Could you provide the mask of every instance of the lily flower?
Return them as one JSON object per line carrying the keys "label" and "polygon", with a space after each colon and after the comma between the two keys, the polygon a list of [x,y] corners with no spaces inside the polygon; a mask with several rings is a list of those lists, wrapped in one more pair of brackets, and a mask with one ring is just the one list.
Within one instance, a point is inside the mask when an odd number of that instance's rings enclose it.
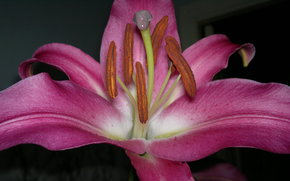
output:
{"label": "lily flower", "polygon": [[246,177],[236,168],[230,164],[226,163],[217,163],[219,164],[214,164],[211,166],[194,173],[193,174],[197,181],[231,181],[229,180],[236,181],[247,181]]}
{"label": "lily flower", "polygon": [[[228,58],[237,51],[241,54],[245,65],[251,61],[255,52],[254,46],[248,43],[241,45],[234,44],[224,35],[212,35],[197,42],[182,52],[180,46],[173,6],[171,0],[115,0],[112,7],[110,17],[103,36],[99,63],[81,50],[70,45],[55,43],[45,45],[36,50],[31,59],[25,61],[20,65],[19,74],[24,79],[0,93],[0,150],[20,144],[31,143],[40,145],[50,150],[59,150],[70,149],[90,144],[107,143],[124,148],[140,179],[153,181],[158,180],[194,180],[186,162],[200,159],[227,147],[251,147],[277,153],[290,153],[290,88],[286,85],[275,83],[263,83],[242,79],[226,79],[212,81],[214,75],[222,69],[227,67]],[[59,81],[52,80],[45,72],[34,76],[32,66],[36,61],[52,65],[60,69],[68,76],[69,80]]]}

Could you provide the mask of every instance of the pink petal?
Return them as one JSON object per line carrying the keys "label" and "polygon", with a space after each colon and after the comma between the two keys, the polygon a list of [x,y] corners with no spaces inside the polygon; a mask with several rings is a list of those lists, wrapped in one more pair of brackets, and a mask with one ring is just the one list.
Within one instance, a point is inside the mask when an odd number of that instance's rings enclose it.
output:
{"label": "pink petal", "polygon": [[[139,153],[144,153],[144,143],[140,140],[126,140],[129,136],[132,125],[130,120],[123,119],[122,115],[104,99],[93,93],[73,84],[69,81],[58,82],[51,80],[47,74],[39,74],[23,80],[11,87],[1,92],[0,93],[0,150],[5,149],[18,144],[27,143],[32,143],[41,145],[51,150],[58,150],[71,148],[94,143],[109,143],[117,145]],[[121,140],[111,140],[118,137]]]}
{"label": "pink petal", "polygon": [[[119,76],[123,78],[122,65],[122,58],[124,49],[123,46],[123,42],[125,27],[127,23],[133,23],[133,16],[137,11],[146,9],[150,11],[153,17],[150,26],[151,32],[158,21],[164,16],[169,16],[169,22],[166,34],[175,37],[178,41],[180,36],[178,36],[175,16],[174,9],[172,1],[168,0],[157,0],[159,1],[151,0],[130,0],[126,1],[120,0],[115,0],[113,4],[109,20],[103,36],[101,51],[100,55],[101,57],[101,66],[104,68],[109,45],[111,41],[115,41],[117,49],[117,71]],[[159,51],[158,60],[155,70],[156,74],[155,79],[156,92],[158,90],[167,72],[168,68],[168,61],[167,55],[165,51],[165,45],[164,41]],[[143,62],[143,65],[145,65],[146,56],[142,38],[134,23],[135,30],[134,39],[134,51],[133,53],[134,61],[138,61]]]}
{"label": "pink petal", "polygon": [[176,180],[185,181],[194,181],[193,177],[192,177],[190,169],[186,163],[176,162],[171,161],[158,158],[154,157],[151,155],[147,154],[143,156],[130,152],[126,152],[130,159],[132,164],[136,170],[139,177],[140,181],[178,181]]}
{"label": "pink petal", "polygon": [[243,174],[236,168],[230,164],[226,163],[221,163],[212,166],[204,170],[202,170],[198,172],[193,173],[193,175],[197,180],[198,181],[245,181],[247,180]]}
{"label": "pink petal", "polygon": [[224,80],[214,81],[203,87],[198,90],[195,98],[191,101],[185,96],[179,99],[165,110],[156,120],[152,120],[149,130],[149,138],[158,137],[172,133],[170,138],[164,139],[158,139],[152,140],[148,147],[147,152],[156,156],[167,159],[188,161],[195,160],[205,157],[221,149],[228,147],[252,147],[278,153],[290,153],[290,87],[285,85],[272,83],[266,84],[258,83],[253,81],[240,79],[230,79]]}
{"label": "pink petal", "polygon": [[26,77],[31,76],[32,63],[40,62],[48,64],[56,67],[63,71],[68,76],[70,80],[83,87],[87,89],[97,93],[103,97],[106,97],[104,86],[101,73],[102,72],[99,63],[90,56],[79,49],[69,45],[58,43],[52,43],[43,46],[36,50],[34,54],[33,53],[33,58],[22,63],[19,68],[19,73],[22,78]]}
{"label": "pink petal", "polygon": [[235,44],[231,42],[225,35],[213,35],[200,40],[185,50],[183,53],[184,56],[191,66],[193,72],[195,76],[197,87],[201,87],[209,81],[212,80],[213,76],[221,70],[227,67],[229,57],[238,50],[243,49],[245,53],[243,60],[249,64],[253,57],[255,53],[255,49],[253,45],[248,43],[241,45]]}

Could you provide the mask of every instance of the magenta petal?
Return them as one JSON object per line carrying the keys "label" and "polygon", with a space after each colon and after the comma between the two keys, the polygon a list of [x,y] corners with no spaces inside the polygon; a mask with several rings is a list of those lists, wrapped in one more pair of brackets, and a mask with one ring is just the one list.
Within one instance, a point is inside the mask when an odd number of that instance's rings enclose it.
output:
{"label": "magenta petal", "polygon": [[[148,146],[148,153],[165,159],[189,161],[199,159],[207,156],[223,148],[230,147],[252,147],[278,153],[290,153],[290,90],[289,86],[274,83],[264,84],[253,81],[240,79],[226,79],[224,80],[214,81],[201,88],[197,92],[196,97],[191,101],[185,96],[179,99],[165,110],[159,117],[152,121],[149,131],[149,136],[153,140]],[[166,139],[154,139],[152,138],[161,136],[157,134],[166,135],[174,132],[178,133]]]}
{"label": "magenta petal", "polygon": [[248,43],[241,45],[235,44],[231,42],[225,35],[213,35],[202,39],[191,46],[184,51],[183,54],[191,66],[193,72],[195,76],[197,87],[200,87],[209,81],[212,80],[213,76],[221,70],[227,67],[229,57],[238,50],[242,49],[244,53],[242,54],[244,62],[248,64],[254,56],[255,52],[255,49],[253,45]]}
{"label": "magenta petal", "polygon": [[[131,121],[124,119],[122,115],[104,99],[93,93],[73,84],[69,81],[58,82],[51,80],[47,74],[40,74],[25,79],[0,93],[0,150],[22,143],[32,143],[41,145],[51,150],[58,150],[71,148],[94,143],[109,143],[117,145],[139,153],[144,153],[144,144],[142,140],[133,140],[125,141],[129,134],[132,126]],[[111,138],[118,138],[122,141],[114,140]]]}
{"label": "magenta petal", "polygon": [[[170,0],[130,0],[126,1],[120,0],[115,0],[112,7],[110,17],[106,28],[103,37],[100,56],[101,60],[100,61],[104,71],[106,57],[110,42],[113,41],[116,43],[117,53],[117,71],[119,76],[123,78],[122,67],[122,60],[124,48],[123,43],[125,27],[128,22],[134,25],[135,32],[134,37],[134,50],[133,55],[134,61],[138,61],[145,63],[146,58],[145,51],[142,38],[139,31],[133,22],[134,13],[140,10],[147,10],[151,12],[153,18],[150,24],[150,30],[152,31],[158,21],[164,16],[169,16],[169,22],[165,37],[169,35],[175,37],[179,41],[173,4]],[[168,61],[167,55],[164,47],[165,43],[164,41],[160,48],[158,56],[158,61],[156,65],[155,70],[158,74],[158,76],[155,76],[155,83],[156,87],[160,86],[167,72],[168,68]]]}
{"label": "magenta petal", "polygon": [[197,181],[247,181],[246,177],[236,168],[232,165],[227,163],[219,163],[221,164],[216,164],[206,169],[202,170],[198,172],[194,172],[193,174],[194,178],[196,178]]}
{"label": "magenta petal", "polygon": [[146,154],[143,156],[130,152],[126,152],[130,159],[132,164],[136,170],[139,177],[140,181],[180,181],[194,181],[189,167],[186,163],[176,162],[171,161],[158,158],[151,156],[153,155]]}
{"label": "magenta petal", "polygon": [[69,78],[73,82],[104,97],[106,97],[104,86],[101,73],[102,72],[99,63],[90,56],[79,49],[72,46],[60,43],[52,43],[43,46],[36,50],[34,54],[33,53],[33,58],[22,63],[19,68],[19,73],[22,78],[26,77],[31,76],[31,72],[32,64],[36,62],[40,62],[48,64],[56,67],[63,71]]}

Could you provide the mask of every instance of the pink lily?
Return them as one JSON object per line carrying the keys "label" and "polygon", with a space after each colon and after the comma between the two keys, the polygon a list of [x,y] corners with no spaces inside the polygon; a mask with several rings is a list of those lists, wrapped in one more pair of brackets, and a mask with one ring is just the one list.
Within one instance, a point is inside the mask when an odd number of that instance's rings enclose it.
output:
{"label": "pink lily", "polygon": [[[289,86],[274,83],[264,84],[249,80],[239,79],[228,79],[211,81],[214,75],[222,69],[226,67],[229,56],[239,50],[246,65],[253,59],[255,50],[252,44],[239,45],[232,43],[225,35],[215,35],[202,39],[185,50],[182,54],[194,75],[194,85],[186,79],[183,85],[180,80],[176,86],[171,89],[178,75],[168,76],[168,57],[164,38],[158,52],[157,61],[153,70],[155,74],[153,82],[152,92],[147,93],[149,109],[143,109],[136,106],[136,88],[135,84],[140,85],[137,72],[135,81],[122,86],[123,75],[124,31],[127,23],[132,23],[132,18],[137,11],[146,9],[151,12],[153,18],[150,24],[152,30],[162,17],[168,16],[168,26],[164,36],[173,38],[179,42],[172,1],[166,0],[140,1],[134,0],[123,1],[115,0],[111,11],[111,15],[103,37],[101,52],[100,63],[80,50],[72,46],[59,43],[54,43],[42,46],[33,54],[33,58],[22,63],[19,69],[19,73],[23,80],[0,93],[0,150],[24,143],[32,143],[40,145],[50,150],[65,150],[90,144],[103,143],[109,143],[124,148],[137,172],[140,180],[173,180],[194,180],[186,161],[198,160],[226,147],[253,147],[277,153],[290,153],[290,90]],[[59,68],[69,77],[69,81],[54,81],[46,74],[32,75],[32,65],[36,62],[42,62]],[[140,33],[134,24],[134,35],[133,58],[135,62],[141,62],[141,66],[146,67],[146,54]],[[114,78],[107,74],[114,70],[107,70],[107,59],[116,57],[117,75],[121,77],[116,87]],[[164,96],[165,102],[160,101],[158,94],[166,77],[170,77],[163,95],[173,90],[169,97]],[[194,97],[190,99],[184,90],[189,83]],[[154,100],[158,100],[155,108],[151,110]],[[148,63],[148,67],[153,64]]]}
{"label": "pink lily", "polygon": [[200,171],[193,173],[194,177],[198,180],[196,181],[227,181],[225,180],[231,181],[229,180],[236,181],[247,181],[246,177],[236,168],[230,164],[226,163],[217,163],[219,164],[215,164]]}

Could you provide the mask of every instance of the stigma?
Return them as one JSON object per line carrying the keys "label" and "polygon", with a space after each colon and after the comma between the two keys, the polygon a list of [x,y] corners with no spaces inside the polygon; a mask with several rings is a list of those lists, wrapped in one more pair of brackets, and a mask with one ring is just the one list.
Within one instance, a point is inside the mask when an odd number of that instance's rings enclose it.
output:
{"label": "stigma", "polygon": [[143,31],[141,30],[147,30],[145,29],[149,28],[150,22],[152,20],[152,16],[150,12],[146,10],[142,10],[137,12],[136,12],[133,18],[134,23],[136,24],[139,29],[139,30]]}
{"label": "stigma", "polygon": [[[123,55],[117,55],[114,40],[110,43],[107,55],[106,72],[106,85],[108,97],[113,101],[118,95],[118,86],[122,88],[127,95],[132,106],[132,120],[133,122],[132,137],[146,137],[148,124],[151,118],[161,110],[161,111],[167,106],[180,79],[187,95],[192,98],[195,96],[196,90],[196,85],[194,75],[188,63],[182,54],[181,48],[177,40],[171,36],[166,36],[166,32],[169,20],[169,16],[164,16],[156,25],[151,35],[150,28],[150,23],[153,17],[149,11],[144,10],[136,12],[133,18],[135,25],[130,23],[126,24],[124,32],[123,49]],[[154,80],[155,76],[156,76],[154,71],[156,62],[158,61],[158,53],[161,51],[162,43],[166,43],[165,50],[168,57],[167,61],[169,61],[167,75],[153,100]],[[146,62],[141,62],[133,59],[134,36],[139,36],[141,35],[146,53]],[[122,67],[116,67],[116,56],[122,56]],[[122,69],[123,78],[121,79],[116,73],[117,68]],[[141,31],[138,33],[134,32],[134,25]],[[176,78],[171,85],[169,83],[171,78]],[[171,76],[174,71],[179,76]],[[128,87],[135,87],[136,89],[131,89]],[[136,94],[133,92],[130,90],[136,90]],[[162,59],[164,62],[166,59]]]}

